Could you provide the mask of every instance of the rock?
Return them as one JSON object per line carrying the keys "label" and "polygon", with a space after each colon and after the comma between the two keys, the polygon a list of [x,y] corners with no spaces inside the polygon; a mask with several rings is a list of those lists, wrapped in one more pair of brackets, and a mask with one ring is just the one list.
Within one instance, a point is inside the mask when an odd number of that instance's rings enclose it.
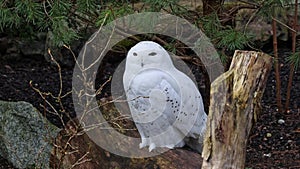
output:
{"label": "rock", "polygon": [[267,153],[269,154],[263,154],[264,157],[271,157],[271,153]]}
{"label": "rock", "polygon": [[280,124],[284,124],[286,122],[282,119],[279,119],[278,122]]}
{"label": "rock", "polygon": [[28,168],[32,167],[41,168],[49,168],[49,161],[52,148],[51,140],[54,139],[59,131],[55,126],[50,123],[30,104],[22,101],[18,102],[14,102],[0,101],[0,156],[5,158],[17,168]]}
{"label": "rock", "polygon": [[26,58],[38,60],[45,60],[55,66],[57,65],[52,61],[47,49],[50,49],[52,55],[60,65],[65,66],[73,66],[75,62],[72,52],[74,52],[76,57],[79,50],[84,43],[80,40],[73,41],[71,45],[72,53],[64,47],[59,47],[50,42],[54,41],[53,39],[53,35],[50,30],[49,32],[42,32],[38,33],[31,39],[24,39],[16,37],[12,37],[4,36],[0,35],[0,58],[6,60],[10,60],[12,61],[19,60],[22,58]]}
{"label": "rock", "polygon": [[7,37],[2,37],[0,40],[0,55],[1,59],[12,61],[20,60],[21,56],[21,52],[18,46],[18,40],[17,42],[16,38],[10,38],[6,36]]}
{"label": "rock", "polygon": [[44,57],[43,56],[45,51],[46,32],[40,32],[35,35],[33,39],[22,39],[18,41],[18,47],[23,56],[36,59],[40,59]]}
{"label": "rock", "polygon": [[19,44],[21,52],[24,56],[29,57],[37,57],[39,60],[39,57],[43,57],[43,56],[45,52],[45,45],[43,41],[39,41],[35,40],[33,41],[21,41]]}
{"label": "rock", "polygon": [[[239,11],[236,18],[236,29],[240,31],[243,31],[248,32],[246,33],[254,36],[254,40],[263,41],[263,42],[268,40],[271,36],[272,38],[272,27],[271,23],[266,20],[262,17],[257,15],[253,16],[253,13],[255,13],[255,9],[243,9]],[[279,35],[280,35],[280,33],[276,33]],[[246,30],[244,30],[245,28],[246,26]]]}

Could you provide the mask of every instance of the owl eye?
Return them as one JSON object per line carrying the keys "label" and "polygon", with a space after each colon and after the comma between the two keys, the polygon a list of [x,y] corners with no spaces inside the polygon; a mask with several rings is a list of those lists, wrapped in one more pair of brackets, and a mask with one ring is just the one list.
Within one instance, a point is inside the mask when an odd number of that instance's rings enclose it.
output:
{"label": "owl eye", "polygon": [[154,56],[158,54],[156,52],[152,52],[147,55],[152,56]]}
{"label": "owl eye", "polygon": [[136,56],[137,56],[137,53],[134,52],[133,55]]}

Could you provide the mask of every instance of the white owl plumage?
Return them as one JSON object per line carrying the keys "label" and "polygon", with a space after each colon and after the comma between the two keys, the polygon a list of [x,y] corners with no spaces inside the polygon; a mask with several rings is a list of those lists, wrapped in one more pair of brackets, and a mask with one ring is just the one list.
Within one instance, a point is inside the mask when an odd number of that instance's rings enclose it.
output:
{"label": "white owl plumage", "polygon": [[202,149],[203,137],[205,132],[207,116],[205,112],[201,95],[193,81],[187,75],[176,69],[167,51],[157,43],[150,41],[142,41],[130,49],[127,55],[125,70],[123,77],[123,83],[128,103],[132,117],[140,134],[141,138],[140,149],[149,145],[149,152],[158,147],[166,147],[168,148],[181,147],[186,144],[201,153]]}

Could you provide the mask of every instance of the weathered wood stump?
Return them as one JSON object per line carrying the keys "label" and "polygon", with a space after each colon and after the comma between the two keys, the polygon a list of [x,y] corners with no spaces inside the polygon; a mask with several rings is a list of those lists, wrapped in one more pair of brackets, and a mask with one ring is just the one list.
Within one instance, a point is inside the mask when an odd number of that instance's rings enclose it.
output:
{"label": "weathered wood stump", "polygon": [[244,51],[236,51],[233,58],[229,71],[220,76],[212,83],[209,113],[207,125],[207,130],[204,142],[204,146],[202,154],[203,160],[202,168],[222,169],[231,168],[244,168],[246,153],[246,146],[249,134],[255,120],[256,120],[260,106],[260,102],[266,85],[268,75],[272,65],[272,58],[268,55],[260,52]]}

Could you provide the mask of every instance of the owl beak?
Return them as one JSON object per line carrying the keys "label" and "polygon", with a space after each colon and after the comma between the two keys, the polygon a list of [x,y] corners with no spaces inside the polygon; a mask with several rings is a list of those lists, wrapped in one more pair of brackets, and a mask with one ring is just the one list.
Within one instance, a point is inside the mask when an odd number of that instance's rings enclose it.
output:
{"label": "owl beak", "polygon": [[143,60],[143,56],[141,59],[141,67],[145,66],[144,65]]}

